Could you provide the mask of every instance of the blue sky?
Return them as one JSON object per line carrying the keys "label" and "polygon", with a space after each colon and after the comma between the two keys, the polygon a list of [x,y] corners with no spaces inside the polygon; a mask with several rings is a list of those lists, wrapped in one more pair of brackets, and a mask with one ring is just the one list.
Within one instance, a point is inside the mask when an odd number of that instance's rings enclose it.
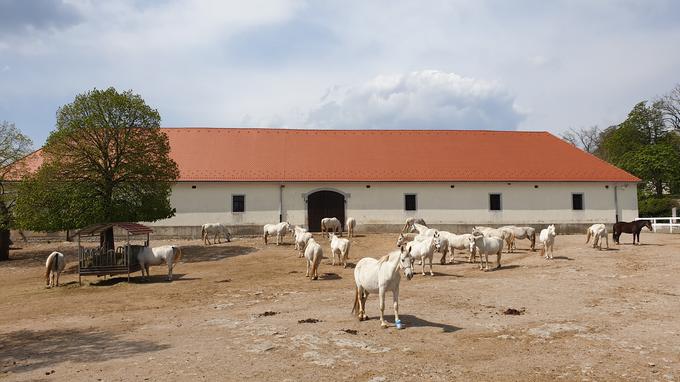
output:
{"label": "blue sky", "polygon": [[603,127],[622,121],[635,103],[663,95],[680,81],[680,2],[669,0],[578,1],[276,1],[190,1],[0,0],[0,119],[13,122],[40,146],[54,126],[56,109],[91,88],[131,89],[160,111],[164,127],[262,127],[374,129],[378,128],[546,130],[558,134],[567,129],[599,125]]}

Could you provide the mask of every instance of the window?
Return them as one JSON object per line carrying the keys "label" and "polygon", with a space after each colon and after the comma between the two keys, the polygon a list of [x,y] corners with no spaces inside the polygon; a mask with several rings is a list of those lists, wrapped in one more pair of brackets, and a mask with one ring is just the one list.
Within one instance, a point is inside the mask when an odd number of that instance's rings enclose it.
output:
{"label": "window", "polygon": [[417,207],[416,194],[405,194],[405,210],[408,211],[413,211],[417,210]]}
{"label": "window", "polygon": [[245,212],[245,195],[232,195],[232,212]]}
{"label": "window", "polygon": [[572,195],[572,209],[575,210],[584,210],[583,195],[582,193],[575,193],[573,194]]}
{"label": "window", "polygon": [[501,194],[489,194],[489,209],[493,211],[498,211],[502,210],[501,199]]}

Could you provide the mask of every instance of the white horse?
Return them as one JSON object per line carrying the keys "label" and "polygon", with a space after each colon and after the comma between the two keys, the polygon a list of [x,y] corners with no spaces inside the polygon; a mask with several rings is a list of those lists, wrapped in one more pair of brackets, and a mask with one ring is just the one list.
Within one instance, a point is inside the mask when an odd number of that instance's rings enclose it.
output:
{"label": "white horse", "polygon": [[535,246],[536,236],[535,229],[531,227],[505,226],[500,229],[506,229],[511,230],[514,236],[512,243],[512,250],[516,249],[516,244],[515,240],[529,239],[531,245],[530,247],[532,251],[535,250]]}
{"label": "white horse", "polygon": [[427,225],[424,220],[424,219],[416,217],[410,217],[406,219],[405,224],[401,231],[402,233],[407,232],[411,232],[414,228],[414,224],[416,223],[424,226],[428,226]]}
{"label": "white horse", "polygon": [[497,228],[479,226],[472,228],[478,230],[488,237],[496,237],[501,239],[506,242],[507,248],[507,252],[510,253],[512,249],[512,243],[514,240],[514,234],[512,230],[505,227]]}
{"label": "white horse", "polygon": [[[451,254],[452,263],[455,263],[454,254],[454,250],[465,250],[469,251],[469,241],[472,234],[460,234],[462,235],[455,234],[445,231],[439,231],[442,256],[439,262],[443,265],[446,264],[446,257],[447,253]],[[468,262],[471,262],[475,252],[471,252],[468,258]],[[445,244],[447,246],[445,249]]]}
{"label": "white horse", "polygon": [[146,247],[142,248],[136,256],[141,267],[142,275],[143,278],[146,270],[146,279],[150,278],[149,266],[153,265],[154,266],[166,263],[168,268],[168,281],[172,281],[172,274],[175,263],[181,259],[182,254],[180,246],[166,245],[165,246],[155,247],[154,248]]}
{"label": "white horse", "polygon": [[554,225],[550,225],[545,229],[540,232],[539,239],[543,246],[540,254],[542,257],[544,254],[546,259],[553,259],[553,250],[554,242],[556,234]]}
{"label": "white horse", "polygon": [[[312,238],[308,240],[304,253],[304,256],[306,259],[307,266],[306,271],[306,277],[311,277],[312,280],[318,280],[318,268],[323,257],[323,251],[321,246]],[[311,276],[310,275],[310,267],[311,269]]]}
{"label": "white horse", "polygon": [[291,231],[291,227],[290,223],[286,222],[281,222],[276,224],[268,224],[264,225],[263,230],[263,237],[265,245],[269,244],[268,243],[268,235],[276,235],[276,245],[280,245],[280,242],[283,236],[284,236]]}
{"label": "white horse", "polygon": [[354,272],[355,283],[356,287],[354,304],[352,312],[357,314],[360,321],[364,320],[368,318],[365,312],[365,304],[369,293],[378,293],[379,297],[380,317],[381,327],[386,328],[388,325],[384,318],[385,294],[388,290],[392,292],[395,317],[395,321],[399,320],[398,311],[399,286],[401,277],[399,270],[402,269],[406,278],[409,280],[413,277],[412,263],[412,259],[407,248],[403,247],[399,250],[391,252],[378,260],[370,257],[361,259],[356,265]]}
{"label": "white horse", "polygon": [[309,239],[310,239],[314,236],[304,228],[295,225],[294,230],[294,235],[295,249],[299,251],[300,253],[299,257],[303,257],[304,250]]}
{"label": "white horse", "polygon": [[330,241],[331,252],[332,256],[332,265],[335,266],[335,257],[337,253],[340,262],[345,269],[347,266],[347,260],[349,255],[350,245],[350,241],[347,239],[339,237],[332,233],[328,233]]}
{"label": "white horse", "polygon": [[439,251],[441,247],[440,242],[439,233],[435,232],[432,236],[428,236],[423,240],[414,240],[408,243],[406,246],[413,260],[421,260],[421,271],[422,275],[425,275],[425,260],[429,260],[430,275],[434,277],[432,262],[435,250]]}
{"label": "white horse", "polygon": [[601,251],[602,247],[602,240],[603,238],[606,242],[607,249],[609,249],[608,240],[608,233],[605,224],[600,223],[594,224],[590,226],[587,230],[586,235],[587,233],[586,243],[587,245],[592,235],[593,239],[593,248],[598,247]]}
{"label": "white horse", "polygon": [[205,245],[209,245],[211,244],[209,239],[212,235],[214,243],[221,243],[221,236],[224,236],[227,242],[230,242],[231,234],[227,228],[223,224],[219,223],[207,223],[202,225],[201,236]]}
{"label": "white horse", "polygon": [[354,230],[356,226],[356,221],[353,217],[349,217],[346,221],[346,229],[348,233],[348,237],[350,238],[354,236]]}
{"label": "white horse", "polygon": [[65,266],[65,259],[63,254],[55,251],[51,253],[48,257],[46,261],[45,279],[47,288],[59,286],[59,279],[60,273],[64,270]]}
{"label": "white horse", "polygon": [[331,231],[334,233],[338,232],[341,237],[342,233],[342,225],[339,219],[335,218],[336,217],[332,217],[330,218],[323,218],[321,221],[321,231],[322,233],[326,233]]}
{"label": "white horse", "polygon": [[[473,229],[471,237],[469,239],[469,249],[471,253],[478,252],[480,259],[480,269],[487,271],[489,270],[489,265],[488,256],[495,254],[497,255],[497,268],[501,268],[501,257],[503,246],[503,240],[500,238],[491,236],[487,236],[481,231],[477,229]],[[486,263],[486,267],[484,267],[484,263]]]}

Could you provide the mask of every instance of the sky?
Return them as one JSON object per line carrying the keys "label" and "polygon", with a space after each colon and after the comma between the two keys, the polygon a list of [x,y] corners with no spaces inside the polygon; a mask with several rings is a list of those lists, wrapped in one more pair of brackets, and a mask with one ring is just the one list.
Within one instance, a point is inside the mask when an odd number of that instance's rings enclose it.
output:
{"label": "sky", "polygon": [[498,1],[468,0],[375,1],[215,0],[0,0],[0,121],[13,122],[40,147],[54,127],[58,108],[73,101],[76,95],[94,89],[132,90],[161,113],[163,127],[269,127],[339,129],[473,129],[549,131],[557,136],[568,129],[619,124],[637,102],[658,98],[680,83],[680,0],[553,0]]}

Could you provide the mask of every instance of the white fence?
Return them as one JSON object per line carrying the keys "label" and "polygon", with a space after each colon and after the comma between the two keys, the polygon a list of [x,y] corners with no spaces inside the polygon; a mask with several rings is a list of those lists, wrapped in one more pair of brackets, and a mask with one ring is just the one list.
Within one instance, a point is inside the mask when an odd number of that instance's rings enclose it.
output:
{"label": "white fence", "polygon": [[657,228],[668,228],[671,234],[673,230],[680,231],[680,217],[647,217],[645,218],[638,218],[635,220],[650,220],[653,228],[653,232],[657,232]]}

